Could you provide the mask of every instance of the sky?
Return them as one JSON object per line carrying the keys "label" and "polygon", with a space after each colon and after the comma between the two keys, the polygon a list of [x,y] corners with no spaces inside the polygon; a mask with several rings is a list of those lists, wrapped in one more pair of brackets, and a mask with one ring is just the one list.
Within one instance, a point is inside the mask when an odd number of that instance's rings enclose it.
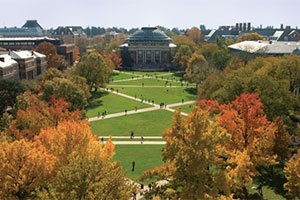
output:
{"label": "sky", "polygon": [[202,23],[208,28],[217,28],[221,25],[234,25],[240,22],[251,22],[252,26],[257,27],[261,24],[264,28],[269,25],[280,28],[280,24],[289,25],[300,28],[300,0],[1,0],[0,19],[0,27],[21,27],[27,19],[36,19],[42,27],[46,29],[53,28],[60,26],[67,26],[76,25],[85,27],[90,26],[108,27],[139,28],[145,26],[154,26],[158,25],[170,28],[184,28],[199,27]]}

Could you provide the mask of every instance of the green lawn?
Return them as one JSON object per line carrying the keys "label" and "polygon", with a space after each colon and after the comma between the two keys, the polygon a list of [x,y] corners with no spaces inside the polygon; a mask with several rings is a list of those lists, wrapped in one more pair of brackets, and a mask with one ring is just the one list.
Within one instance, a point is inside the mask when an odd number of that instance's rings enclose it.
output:
{"label": "green lawn", "polygon": [[[178,80],[185,79],[183,77],[183,73],[175,73],[177,74],[164,75],[163,78],[165,79],[174,80]],[[158,77],[161,78],[161,76]]]}
{"label": "green lawn", "polygon": [[[132,77],[132,75],[122,73],[114,72],[113,72],[111,77],[109,78],[110,82],[112,79],[115,80],[116,80],[131,79]],[[135,75],[134,77],[136,77]]]}
{"label": "green lawn", "polygon": [[110,135],[115,136],[130,136],[130,132],[133,131],[136,136],[161,136],[161,133],[166,130],[166,128],[170,127],[173,122],[171,118],[172,112],[167,111],[162,109],[163,110],[159,110],[142,113],[119,117],[107,119],[96,121],[90,122],[92,133],[106,136]]}
{"label": "green lawn", "polygon": [[[115,148],[116,155],[113,157],[113,161],[120,161],[122,166],[123,171],[126,172],[127,177],[128,177],[134,180],[138,180],[139,176],[146,170],[162,164],[162,150],[164,147],[164,145],[116,145]],[[135,161],[135,169],[132,173],[132,161]],[[140,182],[142,181],[137,181]]]}
{"label": "green lawn", "polygon": [[193,106],[197,105],[194,103],[192,104],[188,104],[175,107],[172,107],[172,109],[179,109],[180,108],[182,112],[188,113],[192,111]]}
{"label": "green lawn", "polygon": [[[171,72],[140,72],[134,71],[134,74],[148,76],[150,76],[155,75],[153,76],[157,75],[160,75],[169,73],[173,73]],[[132,73],[132,71],[128,71],[128,73]]]}
{"label": "green lawn", "polygon": [[144,84],[144,86],[165,86],[167,82],[167,86],[181,86],[181,83],[179,82],[173,82],[167,81],[156,79],[145,78],[143,79],[134,80],[128,81],[116,82],[112,82],[106,87],[112,87],[114,85],[133,85],[142,86],[143,82]]}
{"label": "green lawn", "polygon": [[98,92],[94,92],[92,97],[91,97],[89,101],[89,105],[86,109],[87,113],[87,117],[94,117],[98,115],[98,111],[100,114],[106,110],[108,114],[120,112],[123,112],[125,109],[130,110],[134,110],[136,105],[138,108],[142,108],[151,107],[151,105],[146,104],[126,98],[121,96],[104,91],[96,91]]}
{"label": "green lawn", "polygon": [[191,88],[153,88],[141,87],[137,88],[127,87],[123,87],[117,86],[119,87],[114,87],[115,91],[117,88],[120,92],[134,97],[135,96],[140,99],[142,94],[144,99],[146,98],[152,101],[153,99],[156,104],[163,102],[167,104],[178,103],[182,101],[183,98],[185,102],[186,101],[195,100],[195,95],[191,93],[195,93],[195,89]]}

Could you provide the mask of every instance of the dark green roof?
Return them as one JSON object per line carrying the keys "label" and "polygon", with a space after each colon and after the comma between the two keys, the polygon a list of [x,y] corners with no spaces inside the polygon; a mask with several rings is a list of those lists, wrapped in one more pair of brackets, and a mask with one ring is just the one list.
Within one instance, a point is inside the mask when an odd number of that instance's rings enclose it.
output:
{"label": "dark green roof", "polygon": [[171,43],[171,39],[164,33],[161,31],[157,30],[157,28],[155,27],[144,27],[132,34],[129,38],[125,40],[125,42],[130,43],[156,43]]}

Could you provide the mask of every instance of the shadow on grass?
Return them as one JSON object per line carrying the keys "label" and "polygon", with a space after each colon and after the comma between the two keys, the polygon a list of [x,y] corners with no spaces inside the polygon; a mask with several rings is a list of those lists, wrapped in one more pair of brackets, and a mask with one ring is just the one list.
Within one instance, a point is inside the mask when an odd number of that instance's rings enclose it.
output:
{"label": "shadow on grass", "polygon": [[192,95],[197,95],[197,89],[195,88],[186,88],[185,91]]}
{"label": "shadow on grass", "polygon": [[109,95],[109,92],[105,91],[93,91],[92,94],[92,96],[90,97],[88,102],[89,104],[87,108],[88,109],[92,109],[99,106],[101,106],[104,104],[102,103],[103,101],[99,98]]}
{"label": "shadow on grass", "polygon": [[285,191],[284,190],[283,185],[286,181],[286,179],[284,175],[283,170],[284,165],[283,164],[279,164],[272,167],[264,167],[262,166],[258,168],[258,170],[261,174],[262,175],[254,178],[254,183],[258,184],[262,184],[264,186],[268,186],[268,187],[273,189],[275,193],[283,196],[285,195]]}

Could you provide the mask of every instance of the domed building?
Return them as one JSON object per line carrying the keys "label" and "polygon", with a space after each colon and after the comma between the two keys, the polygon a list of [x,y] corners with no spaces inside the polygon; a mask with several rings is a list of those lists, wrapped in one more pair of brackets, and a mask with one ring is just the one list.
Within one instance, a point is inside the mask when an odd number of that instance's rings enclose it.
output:
{"label": "domed building", "polygon": [[[172,62],[172,53],[171,49],[177,46],[172,43],[172,40],[165,34],[161,31],[154,27],[144,27],[132,34],[129,38],[125,40],[125,44],[121,45],[121,52],[123,63],[125,68],[129,68],[133,70],[150,71],[159,71],[171,69],[172,67],[171,60]],[[127,61],[130,60],[130,62]]]}

